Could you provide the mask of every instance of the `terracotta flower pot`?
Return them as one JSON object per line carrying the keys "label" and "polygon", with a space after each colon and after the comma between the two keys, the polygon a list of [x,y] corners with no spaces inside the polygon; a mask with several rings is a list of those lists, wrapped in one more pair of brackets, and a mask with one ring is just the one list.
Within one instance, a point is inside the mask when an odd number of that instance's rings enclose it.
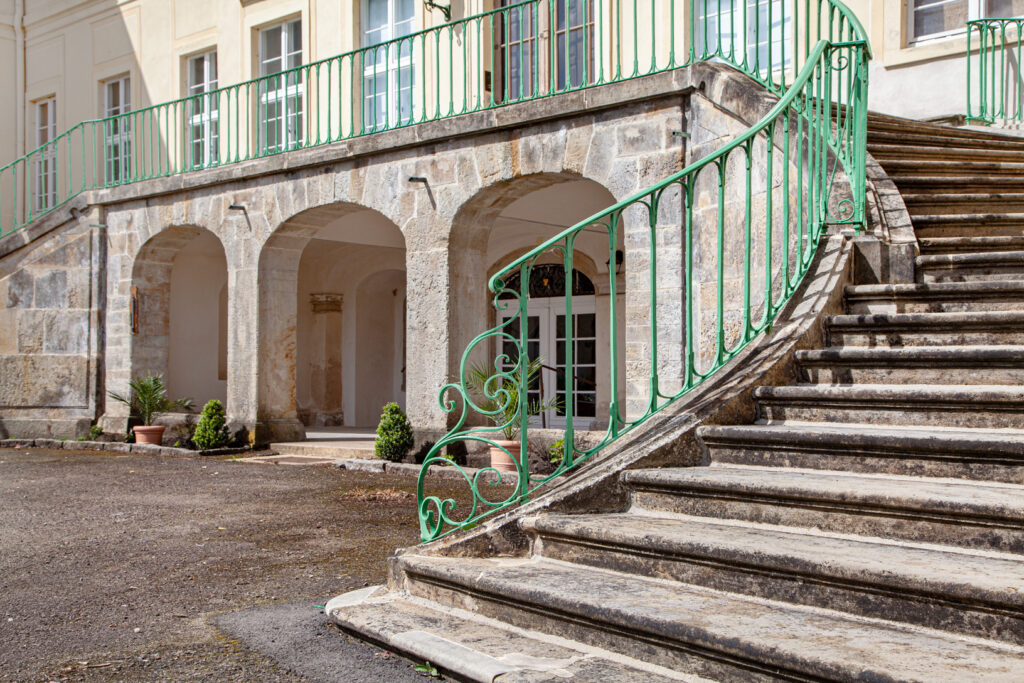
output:
{"label": "terracotta flower pot", "polygon": [[135,426],[134,431],[137,443],[146,444],[151,444],[160,445],[162,442],[162,437],[165,430],[165,426]]}
{"label": "terracotta flower pot", "polygon": [[504,448],[490,446],[490,466],[501,472],[516,472],[518,471],[515,463],[509,453],[518,458],[520,447],[520,441],[506,441],[496,440],[495,443]]}

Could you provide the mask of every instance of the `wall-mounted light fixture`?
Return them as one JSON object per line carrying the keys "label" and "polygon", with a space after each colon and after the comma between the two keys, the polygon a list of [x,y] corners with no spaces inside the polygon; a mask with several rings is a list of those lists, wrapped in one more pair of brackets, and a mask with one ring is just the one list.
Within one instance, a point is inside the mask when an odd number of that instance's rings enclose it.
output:
{"label": "wall-mounted light fixture", "polygon": [[424,0],[424,6],[429,9],[440,9],[444,15],[446,21],[451,21],[451,5],[444,5],[437,3],[432,0]]}
{"label": "wall-mounted light fixture", "polygon": [[418,176],[411,176],[407,179],[411,183],[422,183],[427,192],[430,201],[433,208],[436,210],[437,204],[432,192],[428,179],[426,177]]}
{"label": "wall-mounted light fixture", "polygon": [[251,233],[252,231],[252,225],[246,207],[243,205],[235,204],[231,204],[228,208],[229,210],[240,211],[242,212],[245,218],[248,227]]}
{"label": "wall-mounted light fixture", "polygon": [[[618,248],[615,252],[615,274],[621,274],[624,261],[624,252]],[[606,267],[607,265],[610,272],[611,268],[611,257],[606,262]]]}

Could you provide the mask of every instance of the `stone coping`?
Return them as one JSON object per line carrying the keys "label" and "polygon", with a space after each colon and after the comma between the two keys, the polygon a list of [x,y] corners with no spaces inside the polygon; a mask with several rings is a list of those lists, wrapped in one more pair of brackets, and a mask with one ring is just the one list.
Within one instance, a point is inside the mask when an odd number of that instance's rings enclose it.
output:
{"label": "stone coping", "polygon": [[65,440],[49,439],[2,439],[0,443],[0,448],[36,448],[78,450],[92,450],[128,454],[152,455],[172,457],[220,456],[252,452],[249,447],[226,448],[202,450],[194,450],[148,444],[117,442]]}
{"label": "stone coping", "polygon": [[[422,466],[418,464],[404,463],[397,463],[376,459],[346,459],[335,462],[334,467],[351,471],[376,472],[414,476],[419,476]],[[467,475],[472,480],[482,468],[462,467],[461,471],[456,467],[441,465],[433,465],[428,468],[428,476],[444,479],[459,480],[465,480]],[[519,480],[516,472],[501,472],[502,483],[515,484]],[[493,472],[489,472],[480,477],[482,481],[487,482],[498,477]]]}

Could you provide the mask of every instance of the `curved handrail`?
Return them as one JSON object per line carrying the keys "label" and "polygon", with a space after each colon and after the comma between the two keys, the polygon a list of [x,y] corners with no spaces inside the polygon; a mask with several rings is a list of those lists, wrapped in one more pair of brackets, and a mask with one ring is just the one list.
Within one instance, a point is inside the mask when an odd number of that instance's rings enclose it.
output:
{"label": "curved handrail", "polygon": [[[781,97],[765,116],[729,143],[659,182],[570,227],[499,270],[488,282],[498,317],[496,325],[472,340],[462,356],[458,380],[443,387],[438,397],[445,412],[459,411],[456,425],[429,450],[418,480],[418,513],[424,542],[476,524],[484,517],[524,501],[541,486],[575,468],[716,373],[774,322],[801,282],[815,254],[817,242],[831,224],[864,225],[868,41],[862,27],[842,4],[829,2],[828,11],[848,17],[847,31],[828,32],[806,50],[802,67],[790,85],[757,68],[750,72],[749,52],[736,61],[734,45],[723,51],[721,35],[712,56],[727,61]],[[538,391],[526,362],[528,343],[526,325],[531,271],[540,258],[561,260],[566,282],[571,281],[577,237],[586,229],[608,235],[607,301],[608,305],[607,429],[595,445],[577,443],[578,382],[564,382],[562,412],[565,422],[562,456],[553,473],[530,475],[526,437],[530,428],[529,390]],[[483,482],[496,486],[504,481],[499,471],[487,467],[472,475],[442,455],[453,444],[466,441],[486,444],[511,456],[516,468],[515,489],[499,500],[491,500],[481,491]],[[640,262],[630,286],[639,288],[629,318],[641,317],[626,341],[634,345],[630,363],[648,375],[622,378],[623,355],[617,340],[623,336],[619,278],[611,265],[626,232],[633,247],[625,262]],[[434,465],[455,466],[469,485],[472,498],[467,511],[456,514],[456,501],[426,494],[428,468]],[[489,344],[497,346],[492,373],[483,381],[470,382],[470,359]],[[563,365],[574,368],[575,326],[564,322]],[[727,246],[735,241],[743,244],[742,263],[728,263]],[[496,439],[501,432],[522,434],[517,450]],[[574,293],[567,287],[564,321],[574,320]],[[466,426],[471,411],[494,422],[492,426]],[[623,401],[627,382],[632,389],[646,389],[625,409]],[[666,277],[658,272],[661,263],[672,264],[679,261]],[[840,182],[840,166],[849,190]],[[672,309],[686,311],[680,319]],[[597,398],[588,395],[586,408]],[[679,249],[668,253],[678,239]]]}

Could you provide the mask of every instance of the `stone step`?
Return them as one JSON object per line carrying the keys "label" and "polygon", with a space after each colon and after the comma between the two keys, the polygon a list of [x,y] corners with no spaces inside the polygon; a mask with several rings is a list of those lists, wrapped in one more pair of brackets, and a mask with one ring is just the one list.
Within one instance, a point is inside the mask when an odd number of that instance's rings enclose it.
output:
{"label": "stone step", "polygon": [[1024,386],[1000,385],[901,385],[879,384],[836,385],[796,384],[787,386],[757,386],[753,393],[761,420],[767,422],[789,421],[919,426],[941,425],[949,428],[1024,429]]}
{"label": "stone step", "polygon": [[1024,431],[1007,430],[914,428],[897,426],[784,423],[768,425],[758,424],[699,427],[697,433],[712,462],[765,467],[788,467],[851,472],[952,478],[1024,484]]}
{"label": "stone step", "polygon": [[714,465],[710,466],[626,471],[621,479],[633,492],[635,507],[652,511],[788,526],[839,533],[954,546],[1005,553],[1024,554],[1024,487],[1019,485],[947,479],[885,476],[784,468]]}
{"label": "stone step", "polygon": [[899,178],[904,175],[915,176],[962,176],[966,174],[972,175],[1001,176],[1019,177],[1024,171],[1024,162],[992,161],[947,160],[931,159],[903,158],[901,159],[890,159],[880,162],[887,173],[899,184]]}
{"label": "stone step", "polygon": [[840,346],[821,349],[796,351],[794,356],[798,366],[798,376],[801,381],[822,384],[955,384],[980,385],[1024,384],[1024,346],[968,345],[962,346],[886,347]]}
{"label": "stone step", "polygon": [[979,312],[866,314],[830,316],[824,320],[828,343],[834,346],[853,346],[886,347],[999,344],[1004,345],[1024,344],[1024,311],[983,311]]}
{"label": "stone step", "polygon": [[934,254],[920,256],[915,259],[915,271],[918,282],[960,282],[1010,280],[1024,280],[1024,251]]}
{"label": "stone step", "polygon": [[607,651],[571,643],[535,632],[524,631],[462,610],[455,610],[422,600],[390,594],[374,596],[379,586],[344,594],[326,604],[327,616],[343,630],[420,664],[428,661],[441,672],[457,680],[491,683],[498,677],[504,683],[532,683],[538,681],[563,679],[625,681],[698,681],[697,677],[688,677]]}
{"label": "stone step", "polygon": [[1005,212],[1020,213],[1024,212],[1024,193],[1002,192],[927,192],[911,193],[902,193],[903,200],[911,217],[940,214],[988,214]]}
{"label": "stone step", "polygon": [[1024,676],[1024,649],[997,641],[976,639],[877,620],[852,617],[835,611],[780,603],[678,583],[540,559],[501,558],[497,559],[446,558],[405,555],[397,559],[411,594],[464,608],[526,628],[601,647],[680,672],[690,672],[724,681],[796,679],[933,681],[978,678],[1010,680]]}
{"label": "stone step", "polygon": [[695,517],[662,517],[628,514],[568,515],[547,514],[524,520],[523,528],[534,535],[533,551],[535,556],[750,595],[771,600],[822,607],[863,616],[891,620],[1023,645],[1024,637],[1024,560],[1017,556],[862,540],[817,533],[803,533],[784,527],[732,523]]}
{"label": "stone step", "polygon": [[988,147],[948,146],[921,145],[909,143],[887,142],[878,141],[868,145],[869,152],[885,167],[892,161],[915,160],[976,161],[1024,163],[1024,147],[1017,149],[1004,149]]}
{"label": "stone step", "polygon": [[920,237],[961,237],[984,236],[1024,236],[1024,214],[1014,213],[965,214],[943,214],[917,215],[912,218],[915,233]]}
{"label": "stone step", "polygon": [[996,281],[992,282],[935,283],[881,285],[855,285],[846,287],[845,294],[848,312],[854,314],[891,313],[963,312],[1024,310],[1024,281]]}
{"label": "stone step", "polygon": [[878,144],[897,143],[918,146],[949,147],[977,147],[991,149],[1024,150],[1024,138],[985,131],[960,129],[953,127],[905,120],[882,123],[869,122],[868,131],[868,149]]}
{"label": "stone step", "polygon": [[922,173],[906,174],[892,178],[901,192],[922,194],[931,192],[944,194],[957,193],[979,194],[994,193],[1019,193],[1024,192],[1024,179],[1012,176],[968,175],[953,176],[933,175]]}
{"label": "stone step", "polygon": [[943,237],[926,237],[918,239],[921,255],[950,253],[973,253],[1017,251],[1024,251],[1024,236],[985,236]]}

